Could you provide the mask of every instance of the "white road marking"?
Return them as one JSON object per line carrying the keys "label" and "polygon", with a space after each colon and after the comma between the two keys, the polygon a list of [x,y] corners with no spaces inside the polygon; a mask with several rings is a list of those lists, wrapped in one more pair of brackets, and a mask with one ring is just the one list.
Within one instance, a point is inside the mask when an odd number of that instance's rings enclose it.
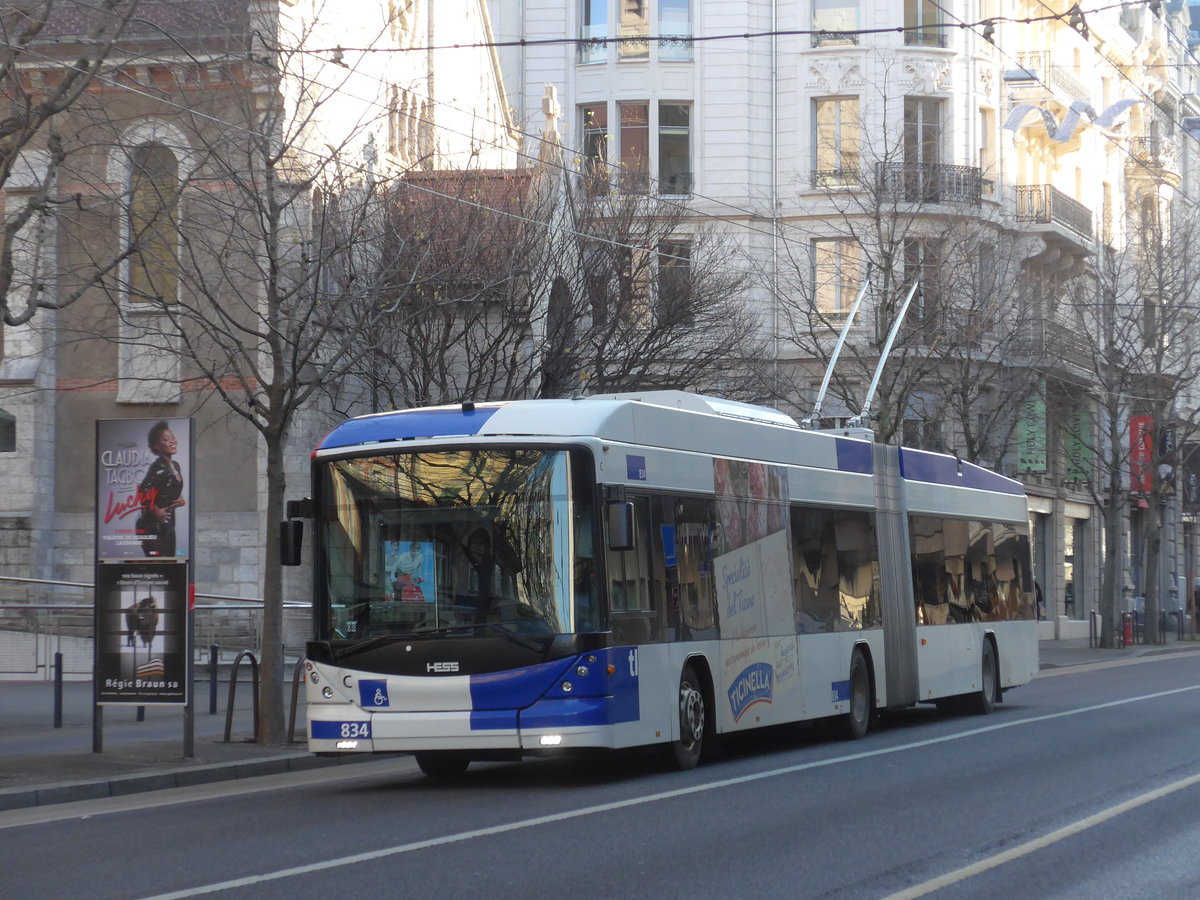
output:
{"label": "white road marking", "polygon": [[1143,805],[1200,783],[1200,773],[1141,795],[1032,840],[975,863],[888,896],[883,900],[914,900],[1037,851],[1108,821]]}
{"label": "white road marking", "polygon": [[[437,837],[264,873],[152,896],[143,900],[176,900],[225,891],[391,857],[422,850],[638,806],[849,762],[900,753],[1020,726],[1048,721],[1160,698],[1200,689],[1199,684],[1044,715],[1024,718],[887,748],[850,754],[648,795]],[[1123,804],[1109,811],[1115,816],[1124,811]],[[1159,790],[1181,789],[1185,782]],[[1150,792],[1141,802],[1148,802],[1156,792]],[[1186,782],[1200,781],[1199,774]],[[1127,801],[1135,806],[1140,802]]]}

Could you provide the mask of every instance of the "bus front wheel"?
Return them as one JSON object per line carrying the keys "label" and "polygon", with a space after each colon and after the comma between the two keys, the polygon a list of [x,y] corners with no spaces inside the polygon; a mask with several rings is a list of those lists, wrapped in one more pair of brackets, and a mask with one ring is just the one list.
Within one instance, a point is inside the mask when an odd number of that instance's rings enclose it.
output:
{"label": "bus front wheel", "polygon": [[418,766],[425,775],[433,777],[455,777],[463,775],[469,766],[470,758],[463,753],[451,751],[433,751],[429,752],[418,752],[414,754]]}
{"label": "bus front wheel", "polygon": [[846,737],[855,740],[865,737],[869,729],[872,715],[872,703],[870,679],[868,666],[861,650],[855,648],[851,659],[849,683],[849,710],[844,719],[843,726]]}
{"label": "bus front wheel", "polygon": [[679,739],[674,742],[673,747],[675,762],[681,770],[695,769],[702,755],[706,723],[706,712],[705,701],[700,682],[692,666],[689,664],[684,666],[680,680],[678,695],[679,711]]}

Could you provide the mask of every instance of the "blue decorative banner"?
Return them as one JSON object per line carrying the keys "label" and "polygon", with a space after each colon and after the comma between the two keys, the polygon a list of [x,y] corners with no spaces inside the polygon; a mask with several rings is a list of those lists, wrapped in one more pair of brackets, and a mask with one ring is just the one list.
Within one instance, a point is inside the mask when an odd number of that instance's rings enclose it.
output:
{"label": "blue decorative banner", "polygon": [[759,662],[746,667],[734,680],[728,691],[728,697],[736,723],[750,706],[759,703],[771,703],[773,698],[773,667],[769,664]]}

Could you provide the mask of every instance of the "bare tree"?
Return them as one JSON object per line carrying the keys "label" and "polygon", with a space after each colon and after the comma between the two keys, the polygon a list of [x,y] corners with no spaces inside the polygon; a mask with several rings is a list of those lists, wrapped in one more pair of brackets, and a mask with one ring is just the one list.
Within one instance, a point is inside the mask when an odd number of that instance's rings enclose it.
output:
{"label": "bare tree", "polygon": [[713,390],[735,395],[748,391],[737,375],[760,355],[758,324],[744,302],[745,276],[729,261],[735,250],[726,237],[697,225],[686,205],[635,192],[576,190],[573,177],[552,164],[519,171],[435,173],[411,177],[396,192],[397,225],[389,232],[398,242],[385,253],[397,279],[389,302],[393,318],[377,327],[360,355],[356,375],[375,406],[398,407],[475,400],[666,388]]}
{"label": "bare tree", "polygon": [[999,466],[1009,456],[1019,407],[1036,387],[1039,375],[1021,327],[1022,238],[980,208],[984,183],[977,168],[944,164],[920,155],[922,135],[889,135],[885,126],[875,141],[862,141],[856,107],[817,113],[837,123],[818,133],[817,163],[808,181],[823,195],[815,204],[822,215],[790,223],[781,242],[787,275],[777,292],[781,337],[798,362],[780,392],[803,397],[824,369],[861,286],[868,286],[831,384],[832,398],[842,415],[858,414],[893,325],[904,316],[872,402],[871,422],[881,440],[961,453],[968,460]]}
{"label": "bare tree", "polygon": [[82,150],[68,126],[64,135],[63,119],[78,107],[95,80],[114,69],[114,50],[139,5],[137,0],[102,0],[95,4],[72,0],[32,0],[26,3],[6,4],[0,13],[0,187],[4,192],[4,216],[0,236],[0,320],[6,327],[28,323],[39,309],[63,309],[121,264],[124,254],[98,260],[73,272],[70,281],[60,278],[64,291],[50,289],[60,274],[49,236],[49,223],[58,205],[80,201],[80,197],[60,196],[61,180],[72,153]]}
{"label": "bare tree", "polygon": [[[362,103],[362,116],[349,122],[340,92],[339,70],[304,51],[309,33],[290,33],[277,21],[265,24],[279,29],[269,44],[221,69],[225,80],[218,92],[171,91],[155,112],[184,136],[182,159],[152,142],[134,152],[129,220],[130,230],[142,234],[141,246],[120,278],[105,283],[120,321],[120,347],[133,363],[122,379],[142,379],[147,391],[178,390],[181,382],[200,383],[260,439],[264,455],[265,520],[269,528],[284,518],[288,440],[327,385],[349,371],[356,340],[384,318],[380,289],[395,278],[378,251],[391,223],[388,199],[375,175],[370,138],[386,108],[384,103]],[[262,568],[264,611],[261,641],[263,680],[258,727],[260,741],[283,742],[283,583],[278,542],[268,533]]]}
{"label": "bare tree", "polygon": [[[1101,588],[1102,642],[1113,647],[1122,611],[1122,535],[1127,516],[1143,551],[1135,566],[1143,572],[1145,638],[1148,642],[1160,643],[1159,614],[1164,607],[1159,575],[1165,515],[1174,503],[1179,450],[1197,427],[1197,409],[1189,403],[1190,389],[1200,371],[1200,340],[1196,339],[1200,313],[1200,268],[1196,262],[1200,242],[1200,218],[1180,205],[1168,217],[1158,196],[1151,192],[1131,207],[1125,230],[1127,240],[1122,250],[1105,247],[1088,278],[1079,280],[1070,297],[1073,314],[1086,344],[1089,369],[1085,386],[1073,388],[1076,404],[1082,394],[1096,411],[1096,424],[1070,436],[1086,453],[1098,476],[1091,484],[1096,504],[1103,511],[1106,542]],[[1130,518],[1131,504],[1139,511]]]}

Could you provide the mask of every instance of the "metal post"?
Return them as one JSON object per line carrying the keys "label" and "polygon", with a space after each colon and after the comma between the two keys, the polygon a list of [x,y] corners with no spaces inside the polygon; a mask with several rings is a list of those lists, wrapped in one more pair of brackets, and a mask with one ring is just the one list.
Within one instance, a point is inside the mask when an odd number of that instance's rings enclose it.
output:
{"label": "metal post", "polygon": [[61,728],[63,719],[63,660],[61,651],[54,654],[54,728]]}
{"label": "metal post", "polygon": [[214,715],[217,713],[218,695],[218,666],[219,646],[215,643],[210,645],[210,715]]}
{"label": "metal post", "polygon": [[143,705],[137,707],[136,716],[136,722],[145,722],[145,706]]}

